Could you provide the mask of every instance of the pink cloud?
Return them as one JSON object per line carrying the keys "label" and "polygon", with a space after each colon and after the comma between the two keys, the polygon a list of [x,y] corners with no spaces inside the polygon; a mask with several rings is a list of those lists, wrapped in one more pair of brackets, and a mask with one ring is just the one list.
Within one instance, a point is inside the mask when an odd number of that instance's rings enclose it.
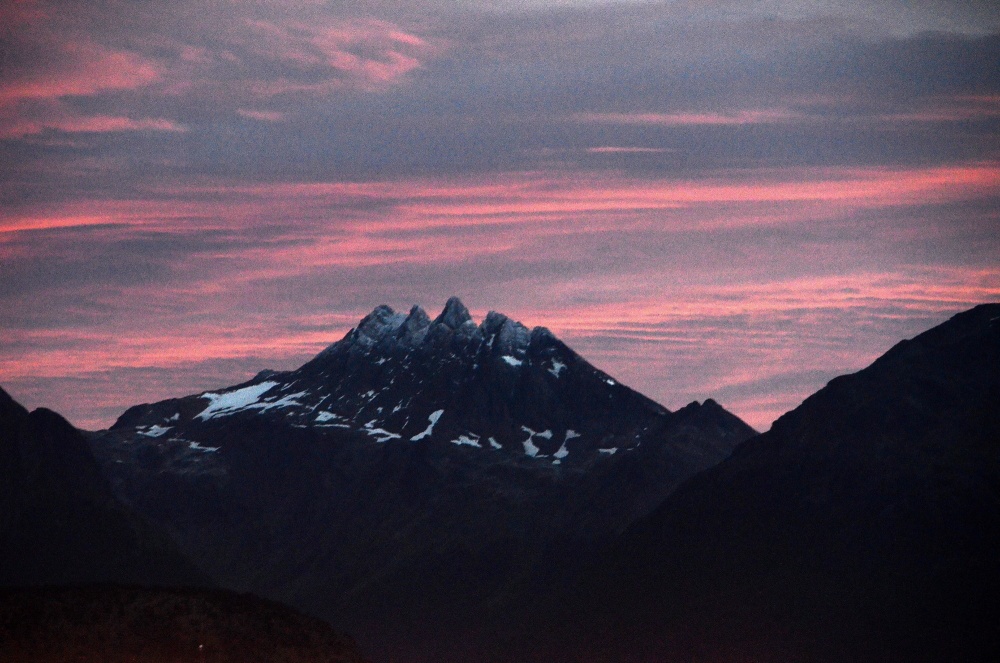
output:
{"label": "pink cloud", "polygon": [[292,92],[329,92],[343,87],[377,90],[400,82],[407,74],[420,67],[425,59],[436,54],[441,48],[418,36],[408,33],[391,23],[374,20],[352,21],[313,25],[298,23],[281,24],[262,20],[249,20],[245,23],[252,33],[249,45],[259,56],[326,71],[326,76],[320,81],[293,80],[288,77],[253,82],[251,88],[256,93],[267,96]]}
{"label": "pink cloud", "polygon": [[[761,431],[833,376],[861,369],[897,342],[976,303],[1000,299],[1000,269],[939,268],[885,272],[860,272],[841,275],[714,284],[686,283],[630,298],[626,289],[599,303],[525,312],[523,316],[539,319],[596,363],[631,386],[657,396],[670,408],[682,406],[689,400],[713,396]],[[786,387],[780,382],[799,375]]]}
{"label": "pink cloud", "polygon": [[665,153],[673,150],[662,148],[638,147],[620,146],[601,146],[597,147],[591,147],[586,149],[587,153],[602,154],[631,154],[654,153]]}
{"label": "pink cloud", "polygon": [[[451,228],[491,228],[497,232],[577,233],[649,229],[698,230],[820,221],[855,210],[963,200],[994,194],[1000,186],[1000,164],[987,162],[953,167],[905,168],[846,168],[737,171],[725,171],[709,178],[649,180],[601,174],[512,173],[481,178],[420,178],[375,182],[332,182],[237,184],[227,182],[165,183],[149,189],[150,199],[133,201],[85,201],[65,205],[54,218],[102,218],[152,229],[168,229],[194,223],[199,227],[237,230],[253,227],[267,228],[279,219],[298,232],[319,234],[335,227],[337,242],[350,235],[391,246],[393,241],[415,241],[421,232]],[[0,229],[25,223],[19,216],[0,220]],[[685,215],[652,216],[648,213],[685,210]],[[743,206],[741,215],[732,212],[733,204]],[[115,120],[94,128],[119,126]],[[329,209],[342,210],[331,218]],[[30,223],[45,223],[32,216]]]}
{"label": "pink cloud", "polygon": [[66,42],[62,43],[48,43],[46,47],[55,51],[49,60],[55,62],[55,66],[10,72],[0,86],[0,106],[26,100],[48,100],[71,96],[87,96],[106,91],[128,90],[142,88],[160,79],[162,71],[155,63],[135,53],[113,49],[89,42]]}
{"label": "pink cloud", "polygon": [[60,215],[44,217],[36,216],[19,216],[13,215],[9,217],[0,216],[0,236],[4,233],[13,233],[27,231],[72,228],[101,225],[106,225],[112,223],[125,224],[120,220],[116,220],[111,217],[102,216],[70,215]]}
{"label": "pink cloud", "polygon": [[[116,372],[142,370],[164,374],[137,393],[105,395],[107,409],[237,382],[265,367],[291,368],[336,339],[376,304],[438,306],[450,294],[461,294],[480,318],[492,307],[531,324],[547,325],[595,364],[674,409],[695,398],[715,397],[760,429],[835,374],[860,368],[901,338],[976,302],[1000,299],[1000,269],[974,263],[969,237],[983,237],[992,221],[971,219],[968,227],[883,214],[926,204],[975,201],[1000,190],[1000,163],[974,163],[956,167],[722,171],[709,178],[646,180],[607,173],[568,175],[538,172],[449,179],[421,178],[390,181],[245,184],[206,180],[162,183],[143,200],[86,200],[0,216],[0,255],[24,265],[107,259],[102,247],[151,245],[141,261],[159,260],[163,271],[146,283],[61,280],[44,292],[60,314],[93,321],[70,328],[32,324],[5,329],[5,338],[24,350],[0,354],[0,384],[31,385],[35,379],[99,381]],[[947,264],[917,267],[895,251],[899,243],[961,249],[968,264]],[[37,319],[27,300],[7,301],[9,319]],[[219,360],[246,369],[205,378],[200,367]],[[161,257],[160,245],[191,247]],[[70,411],[82,421],[96,422],[95,415]],[[866,254],[855,255],[863,233]]]}
{"label": "pink cloud", "polygon": [[39,114],[35,117],[15,117],[9,120],[0,117],[0,138],[21,138],[42,133],[48,130],[56,130],[69,133],[101,133],[135,131],[152,131],[183,132],[187,130],[182,124],[160,118],[149,118],[135,119],[124,117],[103,115],[89,116],[79,116],[63,110],[49,113]]}
{"label": "pink cloud", "polygon": [[286,118],[287,114],[283,112],[248,109],[239,109],[235,112],[241,116],[264,122],[281,122]]}
{"label": "pink cloud", "polygon": [[787,109],[747,109],[728,113],[712,112],[695,112],[661,113],[648,112],[632,113],[579,113],[572,116],[576,122],[632,125],[677,126],[772,124],[802,119],[803,115]]}

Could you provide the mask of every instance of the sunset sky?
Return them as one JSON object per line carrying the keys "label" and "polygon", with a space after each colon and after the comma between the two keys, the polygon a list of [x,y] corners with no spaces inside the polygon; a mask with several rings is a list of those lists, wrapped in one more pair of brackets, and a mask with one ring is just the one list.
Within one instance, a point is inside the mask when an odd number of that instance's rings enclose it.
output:
{"label": "sunset sky", "polygon": [[547,326],[592,363],[672,409],[710,396],[760,430],[836,375],[860,369],[895,343],[978,303],[1000,300],[1000,16],[988,3],[904,0],[615,2],[608,0],[226,1],[0,1],[0,385],[29,407],[50,406],[85,428],[107,427],[127,406],[241,382],[263,369],[293,369],[342,335],[376,305],[423,305],[433,318],[450,295],[459,295],[479,320],[492,308],[530,325]]}

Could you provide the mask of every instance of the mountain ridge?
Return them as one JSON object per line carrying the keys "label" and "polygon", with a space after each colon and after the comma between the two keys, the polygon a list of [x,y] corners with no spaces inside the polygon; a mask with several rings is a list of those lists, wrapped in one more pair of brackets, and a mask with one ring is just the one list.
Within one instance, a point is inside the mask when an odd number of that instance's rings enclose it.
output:
{"label": "mountain ridge", "polygon": [[[92,444],[119,496],[173,533],[183,551],[224,586],[279,600],[327,619],[356,636],[368,652],[386,659],[464,661],[488,651],[503,633],[514,633],[603,547],[692,473],[716,463],[755,431],[711,400],[671,412],[598,370],[543,328],[530,329],[496,312],[476,325],[457,297],[433,320],[418,306],[403,314],[381,305],[342,338],[294,371],[262,373],[239,385],[128,409],[111,429],[93,435]],[[451,644],[438,636],[447,627]]]}
{"label": "mountain ridge", "polygon": [[721,661],[994,660],[1000,648],[994,625],[1000,598],[995,562],[1000,532],[1000,304],[979,305],[914,338],[900,342],[864,370],[836,378],[776,422],[769,431],[739,445],[725,461],[690,478],[652,512],[631,525],[570,597],[560,618],[576,626],[562,631],[562,642],[587,642],[570,653],[553,644],[548,660],[634,662],[690,657]]}
{"label": "mountain ridge", "polygon": [[[241,385],[129,409],[111,429],[83,436],[53,412],[26,410],[0,389],[0,480],[0,505],[11,504],[26,476],[45,494],[45,478],[83,469],[55,488],[140,513],[220,585],[284,601],[354,633],[376,660],[417,662],[466,660],[645,663],[663,660],[765,661],[992,661],[1000,651],[993,617],[1000,607],[995,555],[1000,543],[1000,304],[981,305],[896,346],[859,372],[835,378],[759,436],[710,398],[670,412],[597,371],[551,335],[495,315],[477,326],[457,299],[432,321],[418,306],[405,315],[379,306],[348,334],[295,371],[264,371]],[[0,510],[0,544],[20,516],[5,507]],[[23,454],[25,430],[32,440],[60,441]],[[462,412],[465,403],[485,403],[481,411]],[[355,417],[340,414],[361,403]],[[90,522],[82,511],[69,518]]]}
{"label": "mountain ridge", "polygon": [[[518,453],[560,464],[577,461],[574,448],[594,453],[612,453],[611,439],[639,438],[645,431],[640,428],[625,430],[605,427],[614,412],[624,410],[653,422],[670,417],[670,411],[593,367],[543,327],[529,328],[492,310],[478,327],[461,300],[452,296],[434,321],[417,305],[404,315],[385,305],[378,306],[342,338],[293,371],[260,371],[252,380],[219,390],[129,408],[110,429],[116,431],[131,429],[154,438],[181,424],[254,412],[278,415],[296,426],[351,429],[383,442],[398,439],[414,441],[447,435],[454,444]],[[574,380],[574,388],[568,397],[558,384],[562,380]]]}

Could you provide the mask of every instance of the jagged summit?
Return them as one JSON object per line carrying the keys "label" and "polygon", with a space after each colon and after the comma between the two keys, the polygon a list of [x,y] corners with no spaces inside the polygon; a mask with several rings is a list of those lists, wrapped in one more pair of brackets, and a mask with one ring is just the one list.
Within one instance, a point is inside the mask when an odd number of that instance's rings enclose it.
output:
{"label": "jagged summit", "polygon": [[439,316],[435,319],[435,323],[443,324],[454,330],[458,329],[467,323],[472,322],[471,316],[467,308],[458,297],[453,296],[448,299],[444,308]]}
{"label": "jagged summit", "polygon": [[533,335],[540,339],[554,339],[550,332],[541,327],[532,330],[500,313],[491,310],[481,324],[477,326],[468,309],[458,297],[450,297],[440,314],[432,321],[423,308],[415,304],[408,314],[397,312],[387,304],[378,306],[341,340],[330,346],[319,355],[320,357],[339,351],[345,346],[357,346],[363,353],[375,349],[381,352],[390,352],[397,347],[412,348],[427,343],[438,346],[447,345],[456,340],[465,344],[472,342],[495,342],[508,353],[523,353],[530,344]]}
{"label": "jagged summit", "polygon": [[149,406],[139,406],[125,413],[113,428],[134,430],[136,435],[181,441],[192,454],[214,453],[215,445],[196,439],[197,428],[232,417],[259,417],[328,434],[360,434],[380,443],[422,442],[504,452],[535,462],[542,460],[552,465],[590,461],[640,447],[644,440],[666,426],[672,414],[660,405],[626,387],[585,361],[544,327],[530,328],[492,310],[478,326],[461,300],[452,296],[433,322],[420,305],[403,314],[386,305],[376,306],[356,327],[297,370],[283,373],[262,372],[245,384]]}

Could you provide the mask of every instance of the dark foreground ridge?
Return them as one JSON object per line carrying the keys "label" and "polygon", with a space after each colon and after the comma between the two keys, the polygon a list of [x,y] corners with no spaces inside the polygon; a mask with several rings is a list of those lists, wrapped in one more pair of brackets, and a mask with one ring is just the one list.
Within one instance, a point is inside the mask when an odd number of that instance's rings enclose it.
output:
{"label": "dark foreground ridge", "polygon": [[352,642],[336,633],[328,624],[287,607],[249,595],[217,590],[159,589],[106,585],[0,590],[0,659],[20,663],[76,663],[83,660],[116,663],[183,661],[214,663],[365,663]]}
{"label": "dark foreground ridge", "polygon": [[565,603],[571,607],[560,612],[548,650],[535,640],[524,660],[649,661],[678,660],[735,661],[996,661],[1000,652],[1000,574],[996,573],[1000,538],[1000,304],[982,305],[908,341],[901,342],[865,370],[838,378],[775,423],[770,431],[741,445],[728,460],[688,481],[649,516],[634,525]]}
{"label": "dark foreground ridge", "polygon": [[116,498],[82,434],[58,414],[42,408],[29,412],[0,388],[0,586],[90,582],[114,582],[165,585],[209,585],[211,581],[177,550],[164,532]]}
{"label": "dark foreground ridge", "polygon": [[406,315],[380,305],[344,337],[295,372],[266,371],[240,385],[129,409],[111,430],[94,436],[93,446],[119,497],[172,533],[180,548],[220,585],[273,598],[318,615],[358,638],[364,651],[381,660],[481,661],[503,641],[520,635],[553,606],[551,602],[608,543],[661,502],[680,482],[721,460],[755,431],[711,400],[671,412],[595,368],[542,327],[530,329],[496,312],[477,325],[459,300],[452,298],[434,321],[416,306]]}

